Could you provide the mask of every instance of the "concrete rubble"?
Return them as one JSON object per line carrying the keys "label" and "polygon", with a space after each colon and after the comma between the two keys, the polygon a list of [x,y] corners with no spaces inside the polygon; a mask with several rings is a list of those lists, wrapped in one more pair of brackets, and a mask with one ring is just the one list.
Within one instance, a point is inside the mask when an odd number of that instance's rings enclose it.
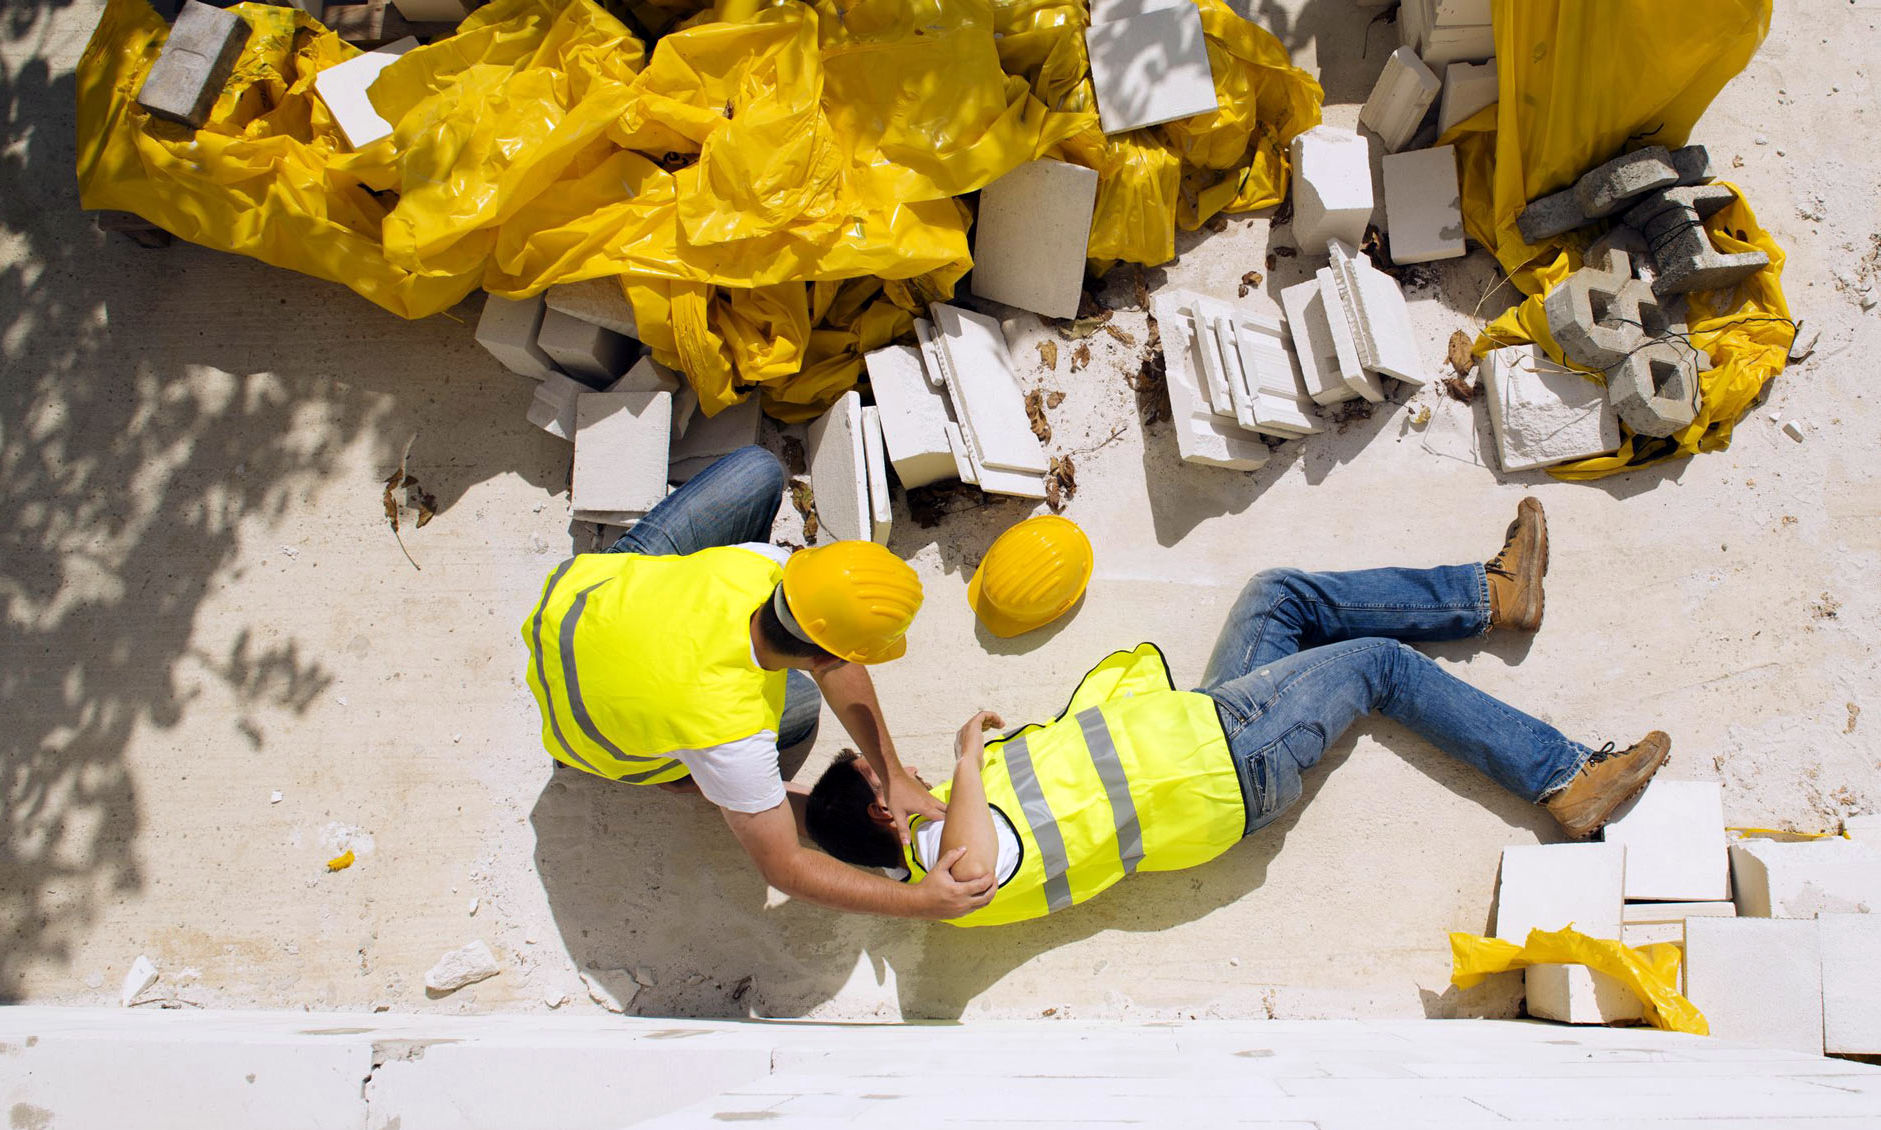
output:
{"label": "concrete rubble", "polygon": [[[1523,944],[1531,930],[1554,931],[1570,926],[1591,938],[1618,938],[1621,931],[1626,848],[1609,844],[1555,844],[1504,848],[1494,937]],[[1532,1014],[1571,1023],[1606,1023],[1638,1017],[1639,1001],[1621,983],[1585,967],[1541,964],[1525,970],[1525,985]]]}
{"label": "concrete rubble", "polygon": [[[1703,145],[1688,145],[1672,152],[1661,146],[1650,146],[1619,155],[1581,175],[1572,185],[1529,202],[1516,221],[1522,237],[1532,243],[1540,243],[1612,215],[1674,187],[1698,186],[1712,179],[1713,171],[1708,152]],[[1644,232],[1642,224],[1630,211],[1623,222]],[[1656,249],[1659,245],[1651,232],[1644,233]]]}
{"label": "concrete rubble", "polygon": [[675,415],[669,449],[668,482],[677,485],[685,482],[723,456],[758,441],[762,416],[759,400],[752,394],[739,403],[723,409],[716,415],[708,416],[701,410],[683,414],[677,410],[683,401],[697,408],[697,402],[688,389],[682,389],[675,397]]}
{"label": "concrete rubble", "polygon": [[1377,134],[1386,154],[1396,153],[1409,142],[1442,89],[1442,82],[1410,46],[1400,46],[1390,55],[1367,101],[1360,112],[1359,123]]}
{"label": "concrete rubble", "polygon": [[[1367,370],[1387,375],[1415,386],[1422,386],[1430,377],[1421,359],[1405,299],[1397,281],[1374,267],[1368,258],[1335,240],[1328,243],[1332,281],[1339,306],[1351,331],[1360,364]],[[1333,296],[1327,296],[1327,306],[1330,311]]]}
{"label": "concrete rubble", "polygon": [[1404,0],[1399,11],[1398,22],[1402,42],[1416,50],[1427,65],[1434,69],[1461,60],[1484,60],[1494,56],[1495,47],[1489,0]]}
{"label": "concrete rubble", "polygon": [[1077,316],[1098,183],[1097,171],[1057,160],[1036,160],[1019,166],[982,189],[974,228],[972,292],[976,295],[1055,318],[1070,319]]}
{"label": "concrete rubble", "polygon": [[434,993],[445,994],[500,974],[503,969],[486,943],[479,939],[443,954],[425,976],[424,983],[427,990]]}
{"label": "concrete rubble", "polygon": [[865,355],[865,364],[880,420],[888,459],[902,485],[907,488],[924,486],[958,475],[957,461],[947,439],[947,427],[954,422],[944,391],[929,381],[919,348],[902,345],[892,345]]}
{"label": "concrete rubble", "polygon": [[616,278],[596,278],[577,282],[553,285],[544,290],[542,297],[548,308],[623,336],[638,339],[639,331],[633,309]]}
{"label": "concrete rubble", "polygon": [[1603,247],[1603,260],[1581,268],[1547,293],[1542,304],[1551,333],[1571,362],[1605,374],[1608,398],[1621,421],[1635,433],[1647,436],[1669,436],[1694,422],[1701,397],[1700,371],[1709,363],[1686,339],[1683,326],[1671,322],[1669,311],[1650,286],[1633,276],[1630,257],[1615,240]]}
{"label": "concrete rubble", "polygon": [[1438,118],[1438,137],[1443,136],[1455,125],[1473,116],[1479,111],[1496,103],[1499,86],[1496,62],[1492,59],[1482,63],[1454,62],[1445,66]]}
{"label": "concrete rubble", "polygon": [[917,334],[925,333],[924,350],[928,361],[938,367],[956,414],[957,426],[979,485],[988,492],[1043,498],[1047,456],[1029,424],[1024,401],[999,323],[993,318],[945,303],[930,306],[931,325],[917,319]]}
{"label": "concrete rubble", "polygon": [[1220,348],[1212,333],[1203,334],[1180,294],[1165,292],[1151,297],[1151,311],[1161,335],[1166,381],[1178,451],[1183,461],[1241,471],[1257,470],[1267,462],[1269,449],[1256,435],[1243,429],[1230,417],[1218,416],[1201,389],[1202,351]]}
{"label": "concrete rubble", "polygon": [[1495,349],[1480,360],[1480,385],[1484,392],[1501,469],[1506,473],[1526,471],[1611,452],[1617,448],[1621,438],[1617,419],[1603,387],[1580,372],[1555,364],[1538,346],[1529,344]]}
{"label": "concrete rubble", "polygon": [[879,408],[871,405],[864,407],[862,414],[862,436],[866,470],[869,528],[868,538],[876,543],[887,545],[892,531],[892,500],[888,483],[885,443]]}
{"label": "concrete rubble", "polygon": [[552,308],[546,308],[538,330],[536,344],[552,359],[558,370],[597,389],[604,388],[625,374],[636,357],[636,345],[631,339]]}
{"label": "concrete rubble", "polygon": [[1799,843],[1752,840],[1730,846],[1731,876],[1740,913],[1751,917],[1812,918],[1825,913],[1881,913],[1881,850],[1852,841],[1835,838]]}
{"label": "concrete rubble", "polygon": [[1637,434],[1656,437],[1673,435],[1695,421],[1701,397],[1700,373],[1704,354],[1678,337],[1655,339],[1631,351],[1622,362],[1607,371],[1608,396],[1621,420]]}
{"label": "concrete rubble", "polygon": [[157,117],[198,129],[205,124],[252,32],[247,22],[234,12],[194,0],[187,0],[178,14],[156,62],[152,66],[136,97],[139,105]]}
{"label": "concrete rubble", "polygon": [[1292,169],[1293,233],[1301,248],[1318,248],[1335,239],[1355,247],[1361,244],[1374,207],[1369,140],[1351,131],[1322,125],[1297,135],[1290,143]]}

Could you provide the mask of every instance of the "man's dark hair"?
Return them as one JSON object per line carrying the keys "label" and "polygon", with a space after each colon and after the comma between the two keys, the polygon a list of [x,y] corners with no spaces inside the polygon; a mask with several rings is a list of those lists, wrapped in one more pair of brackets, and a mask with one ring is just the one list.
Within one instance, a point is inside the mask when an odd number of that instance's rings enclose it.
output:
{"label": "man's dark hair", "polygon": [[787,657],[809,661],[835,658],[831,653],[794,635],[785,626],[774,606],[775,593],[772,599],[765,602],[757,611],[757,630],[765,645],[773,651]]}
{"label": "man's dark hair", "polygon": [[810,792],[805,813],[805,823],[811,839],[830,856],[856,866],[898,868],[906,865],[898,837],[892,830],[876,823],[870,816],[869,807],[878,800],[875,792],[856,766],[857,753],[845,749],[827,769]]}

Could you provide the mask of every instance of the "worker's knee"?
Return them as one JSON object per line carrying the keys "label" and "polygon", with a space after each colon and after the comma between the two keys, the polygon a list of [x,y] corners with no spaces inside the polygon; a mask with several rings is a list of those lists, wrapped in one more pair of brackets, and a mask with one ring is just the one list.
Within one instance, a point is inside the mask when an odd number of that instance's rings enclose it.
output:
{"label": "worker's knee", "polygon": [[1243,601],[1270,608],[1279,606],[1298,593],[1303,571],[1295,568],[1272,568],[1257,573],[1248,583],[1244,590]]}
{"label": "worker's knee", "polygon": [[746,484],[753,495],[774,496],[781,495],[787,484],[787,476],[784,467],[774,454],[759,445],[747,445],[724,456],[722,460],[728,471],[736,475],[741,483]]}

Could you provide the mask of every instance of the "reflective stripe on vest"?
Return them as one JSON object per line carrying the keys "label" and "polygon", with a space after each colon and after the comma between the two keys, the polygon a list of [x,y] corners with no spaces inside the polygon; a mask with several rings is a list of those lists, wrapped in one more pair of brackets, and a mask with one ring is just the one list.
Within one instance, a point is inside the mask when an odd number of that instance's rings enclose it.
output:
{"label": "reflective stripe on vest", "polygon": [[1020,736],[1011,741],[1004,750],[1009,779],[1044,867],[1043,888],[1046,896],[1048,911],[1056,911],[1071,906],[1073,901],[1067,875],[1070,862],[1056,819],[1045,797],[1030,758],[1026,737]]}

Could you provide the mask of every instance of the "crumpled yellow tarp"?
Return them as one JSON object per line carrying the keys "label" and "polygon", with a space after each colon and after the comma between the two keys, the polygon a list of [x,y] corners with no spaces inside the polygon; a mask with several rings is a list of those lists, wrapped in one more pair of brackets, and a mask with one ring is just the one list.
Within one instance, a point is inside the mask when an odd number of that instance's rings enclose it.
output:
{"label": "crumpled yellow tarp", "polygon": [[1698,1009],[1677,991],[1681,958],[1679,947],[1665,943],[1631,948],[1618,941],[1589,937],[1569,927],[1558,931],[1531,930],[1524,944],[1458,932],[1450,934],[1453,956],[1452,983],[1459,988],[1470,989],[1489,975],[1540,964],[1581,964],[1615,979],[1630,989],[1642,1003],[1647,1021],[1660,1029],[1709,1036],[1708,1023]]}
{"label": "crumpled yellow tarp", "polygon": [[[1655,144],[1676,147],[1687,143],[1696,120],[1727,81],[1744,67],[1768,31],[1772,0],[1620,0],[1591,4],[1567,0],[1493,0],[1499,86],[1498,103],[1453,126],[1439,141],[1457,146],[1465,225],[1470,235],[1493,251],[1526,301],[1491,324],[1474,344],[1479,356],[1498,345],[1535,341],[1557,362],[1568,362],[1546,332],[1540,297],[1580,266],[1580,252],[1608,226],[1596,225],[1532,246],[1522,239],[1515,222],[1526,202],[1570,186],[1583,172],[1628,149]],[[1737,202],[1706,222],[1720,251],[1764,250],[1772,264],[1730,293],[1690,295],[1690,344],[1710,353],[1710,366],[1700,373],[1704,406],[1693,424],[1665,440],[1626,434],[1618,452],[1549,469],[1566,480],[1594,478],[1665,459],[1728,447],[1732,429],[1764,383],[1781,372],[1794,332],[1780,282],[1784,255],[1740,195]]]}
{"label": "crumpled yellow tarp", "polygon": [[909,331],[913,314],[951,292],[970,266],[968,194],[1035,156],[1081,161],[1101,174],[1090,258],[1157,264],[1173,257],[1175,224],[1193,229],[1217,212],[1273,205],[1286,193],[1286,142],[1319,121],[1320,90],[1271,35],[1233,14],[1223,0],[1198,0],[1221,106],[1215,113],[1107,139],[1099,129],[1082,34],[1087,15],[1076,0],[786,0],[732,20],[663,0],[628,5],[637,25],[663,34],[649,55],[630,27],[591,0],[496,0],[467,18],[454,36],[411,51],[385,70],[368,94],[394,136],[351,154],[310,86],[314,73],[357,52],[294,11],[246,3],[234,9],[257,30],[208,126],[198,133],[152,120],[132,101],[166,31],[142,0],[112,0],[79,68],[80,185],[85,207],[132,210],[188,239],[338,281],[406,318],[441,311],[476,287],[519,298],[560,282],[617,277],[657,358],[688,373],[708,414],[762,389],[767,410],[786,421],[814,416],[857,379],[863,353]]}

